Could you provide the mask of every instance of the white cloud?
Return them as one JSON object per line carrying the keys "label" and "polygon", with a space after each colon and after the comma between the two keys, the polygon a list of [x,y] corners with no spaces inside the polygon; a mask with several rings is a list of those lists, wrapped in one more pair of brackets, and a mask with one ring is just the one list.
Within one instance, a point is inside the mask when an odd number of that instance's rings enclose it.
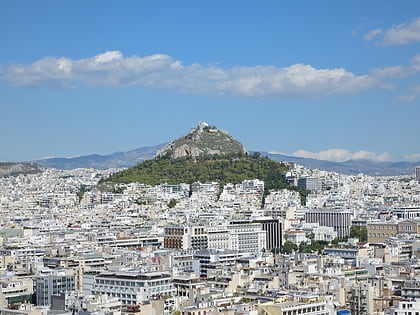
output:
{"label": "white cloud", "polygon": [[372,86],[376,83],[375,79],[367,75],[356,75],[342,68],[326,69],[318,69],[310,65],[302,64],[296,64],[282,68],[271,66],[238,67],[227,69],[197,64],[187,65],[166,55],[155,55],[143,57],[138,56],[124,57],[120,51],[109,51],[87,59],[74,60],[67,58],[46,57],[28,65],[13,65],[5,67],[0,67],[0,81],[4,81],[16,86],[54,86],[65,87],[86,86],[90,87],[101,86],[112,87],[143,86],[161,89],[173,89],[186,93],[202,94],[231,95],[247,97],[322,95],[350,93],[366,89]]}
{"label": "white cloud", "polygon": [[402,78],[414,75],[420,72],[420,54],[416,55],[410,59],[410,64],[407,66],[392,66],[381,68],[376,68],[371,71],[371,75],[374,77],[383,78]]}
{"label": "white cloud", "polygon": [[353,153],[348,150],[344,149],[331,149],[318,152],[312,152],[304,150],[298,150],[291,155],[306,158],[310,158],[338,162],[342,162],[350,160],[367,159],[377,161],[392,161],[392,158],[389,153],[384,153],[378,154],[371,152],[362,150]]}
{"label": "white cloud", "polygon": [[416,100],[418,95],[420,94],[420,85],[415,85],[410,88],[410,93],[397,97],[397,101],[401,103],[410,103]]}
{"label": "white cloud", "polygon": [[410,154],[404,155],[404,159],[407,161],[414,162],[420,162],[420,153],[412,153],[414,154]]}
{"label": "white cloud", "polygon": [[402,95],[397,97],[397,101],[401,103],[408,103],[413,102],[416,98],[416,94],[409,94],[407,95]]}
{"label": "white cloud", "polygon": [[372,40],[379,35],[383,33],[383,30],[380,28],[376,28],[378,29],[374,29],[369,31],[364,35],[364,39],[370,41]]}
{"label": "white cloud", "polygon": [[278,151],[270,151],[267,153],[272,154],[277,154],[281,155],[290,156],[290,154]]}
{"label": "white cloud", "polygon": [[390,29],[385,32],[383,38],[381,42],[384,45],[404,45],[409,44],[413,42],[420,41],[420,17],[419,17],[408,23],[405,23],[394,26]]}

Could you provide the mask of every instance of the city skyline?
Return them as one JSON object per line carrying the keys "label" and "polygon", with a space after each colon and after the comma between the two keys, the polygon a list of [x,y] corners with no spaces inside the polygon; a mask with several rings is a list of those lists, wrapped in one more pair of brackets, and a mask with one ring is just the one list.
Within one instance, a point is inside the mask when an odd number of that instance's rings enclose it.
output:
{"label": "city skyline", "polygon": [[91,1],[87,3],[80,1],[45,1],[41,3],[27,3],[1,2],[0,9],[4,16],[0,21],[0,105],[3,120],[0,125],[1,161],[29,161],[53,156],[66,157],[109,153],[166,143],[179,137],[202,121],[226,130],[250,151],[261,150],[334,161],[364,158],[382,161],[420,161],[419,126],[420,19],[417,1],[381,1],[341,3],[326,0],[323,5],[303,1],[283,2],[267,1],[264,6],[250,1],[198,3],[190,1],[124,3]]}

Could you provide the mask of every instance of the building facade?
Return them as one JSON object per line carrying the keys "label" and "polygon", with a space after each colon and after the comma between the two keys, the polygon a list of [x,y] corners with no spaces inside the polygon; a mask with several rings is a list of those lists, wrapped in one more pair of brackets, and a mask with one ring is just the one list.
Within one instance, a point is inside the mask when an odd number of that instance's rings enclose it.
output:
{"label": "building facade", "polygon": [[327,209],[316,209],[308,211],[305,215],[305,222],[310,223],[314,223],[318,222],[320,226],[333,227],[337,233],[338,238],[342,239],[346,237],[350,236],[351,215],[349,211],[343,210],[331,209]]}
{"label": "building facade", "polygon": [[95,276],[92,294],[105,294],[111,297],[116,297],[121,301],[123,305],[138,305],[155,297],[164,296],[170,296],[174,295],[176,291],[173,285],[171,275],[165,272],[152,272],[148,273],[132,272],[104,272]]}
{"label": "building facade", "polygon": [[75,290],[75,275],[71,273],[67,270],[57,270],[47,275],[41,275],[36,277],[35,282],[36,306],[50,306],[52,299],[52,295],[59,295],[59,294]]}

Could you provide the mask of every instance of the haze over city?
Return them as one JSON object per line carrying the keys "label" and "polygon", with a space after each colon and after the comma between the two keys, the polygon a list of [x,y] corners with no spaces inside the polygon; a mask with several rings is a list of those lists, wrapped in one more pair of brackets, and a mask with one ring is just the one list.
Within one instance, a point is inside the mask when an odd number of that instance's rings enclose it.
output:
{"label": "haze over city", "polygon": [[52,156],[68,157],[95,153],[105,154],[165,143],[183,134],[202,120],[226,130],[249,150],[273,151],[291,155],[337,161],[360,158],[384,161],[419,161],[420,71],[420,4],[416,1],[353,1],[349,2],[273,1],[260,2],[246,1],[177,2],[149,1],[136,2],[68,1],[45,1],[41,2],[1,1],[0,6],[0,105],[2,121],[0,125],[1,161],[26,161]]}

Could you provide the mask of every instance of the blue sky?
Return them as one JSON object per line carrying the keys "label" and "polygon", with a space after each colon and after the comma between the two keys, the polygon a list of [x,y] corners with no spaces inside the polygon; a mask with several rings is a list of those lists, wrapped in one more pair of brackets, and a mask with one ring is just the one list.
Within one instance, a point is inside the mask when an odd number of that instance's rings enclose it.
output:
{"label": "blue sky", "polygon": [[341,161],[353,158],[368,158],[377,160],[420,161],[420,1],[120,1],[0,1],[0,145],[0,161],[25,161],[51,156],[69,157],[95,153],[104,154],[164,143],[181,136],[202,121],[226,130],[249,150],[272,151],[293,155]]}

